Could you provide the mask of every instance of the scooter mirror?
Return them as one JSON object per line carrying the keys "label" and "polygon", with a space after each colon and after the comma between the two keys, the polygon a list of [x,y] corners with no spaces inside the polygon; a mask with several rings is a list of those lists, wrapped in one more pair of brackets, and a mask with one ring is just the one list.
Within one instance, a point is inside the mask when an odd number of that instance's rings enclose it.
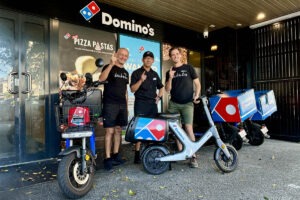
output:
{"label": "scooter mirror", "polygon": [[102,58],[98,58],[97,60],[96,58],[95,65],[99,68],[100,68],[104,66],[104,62]]}
{"label": "scooter mirror", "polygon": [[62,81],[66,81],[67,79],[67,77],[66,72],[65,74],[64,72],[60,74],[60,77]]}

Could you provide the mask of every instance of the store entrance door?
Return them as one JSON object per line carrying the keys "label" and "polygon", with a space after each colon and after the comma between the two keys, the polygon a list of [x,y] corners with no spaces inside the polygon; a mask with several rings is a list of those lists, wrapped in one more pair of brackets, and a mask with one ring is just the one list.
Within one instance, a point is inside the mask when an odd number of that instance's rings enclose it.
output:
{"label": "store entrance door", "polygon": [[46,99],[48,95],[49,79],[47,78],[48,60],[48,21],[41,19],[3,10],[0,9],[0,166],[31,161],[44,158],[46,153],[45,146],[45,138],[46,133],[45,126],[45,113],[47,112]]}

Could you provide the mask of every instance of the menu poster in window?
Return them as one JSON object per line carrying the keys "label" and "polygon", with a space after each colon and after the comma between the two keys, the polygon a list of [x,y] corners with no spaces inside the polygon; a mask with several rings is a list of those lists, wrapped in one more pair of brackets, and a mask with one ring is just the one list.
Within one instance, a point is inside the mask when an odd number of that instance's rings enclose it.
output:
{"label": "menu poster in window", "polygon": [[85,27],[70,24],[66,23],[60,22],[59,27],[59,70],[67,73],[68,80],[66,84],[63,89],[80,89],[84,83],[84,74],[89,73],[93,74],[93,81],[98,79],[102,69],[97,68],[95,64],[96,59],[101,58],[104,60],[104,63],[109,63],[112,55],[116,50],[117,37],[118,36],[114,33],[107,32]]}

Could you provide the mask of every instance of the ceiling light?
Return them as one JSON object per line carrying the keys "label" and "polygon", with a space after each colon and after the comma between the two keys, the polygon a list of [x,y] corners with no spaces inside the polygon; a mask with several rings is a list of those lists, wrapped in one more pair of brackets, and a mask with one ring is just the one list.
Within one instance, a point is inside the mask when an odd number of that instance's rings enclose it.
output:
{"label": "ceiling light", "polygon": [[211,51],[216,51],[218,48],[218,46],[216,45],[212,45],[211,47]]}
{"label": "ceiling light", "polygon": [[256,24],[250,26],[251,29],[259,28],[260,27],[275,23],[281,21],[292,18],[299,16],[300,16],[300,11],[293,13],[283,16],[273,19],[266,21]]}
{"label": "ceiling light", "polygon": [[276,22],[278,23],[274,23],[273,25],[274,29],[280,29],[280,23]]}
{"label": "ceiling light", "polygon": [[236,25],[237,27],[241,27],[243,25],[241,23],[237,23]]}
{"label": "ceiling light", "polygon": [[213,24],[209,25],[210,28],[214,28],[217,27]]}
{"label": "ceiling light", "polygon": [[265,18],[265,14],[263,13],[259,13],[256,18],[257,20],[261,20]]}

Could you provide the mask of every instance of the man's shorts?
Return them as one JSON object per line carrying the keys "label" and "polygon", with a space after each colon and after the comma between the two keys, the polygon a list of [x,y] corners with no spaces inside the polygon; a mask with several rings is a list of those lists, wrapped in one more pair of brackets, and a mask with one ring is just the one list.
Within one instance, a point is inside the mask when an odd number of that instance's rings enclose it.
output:
{"label": "man's shorts", "polygon": [[127,125],[128,123],[128,116],[127,105],[125,104],[104,104],[103,107],[103,127],[106,128],[111,128],[116,126],[120,126],[122,127]]}
{"label": "man's shorts", "polygon": [[168,112],[171,113],[180,113],[181,121],[184,124],[193,124],[194,110],[194,106],[193,102],[191,102],[184,104],[179,104],[174,102],[170,100],[169,103],[168,108]]}

